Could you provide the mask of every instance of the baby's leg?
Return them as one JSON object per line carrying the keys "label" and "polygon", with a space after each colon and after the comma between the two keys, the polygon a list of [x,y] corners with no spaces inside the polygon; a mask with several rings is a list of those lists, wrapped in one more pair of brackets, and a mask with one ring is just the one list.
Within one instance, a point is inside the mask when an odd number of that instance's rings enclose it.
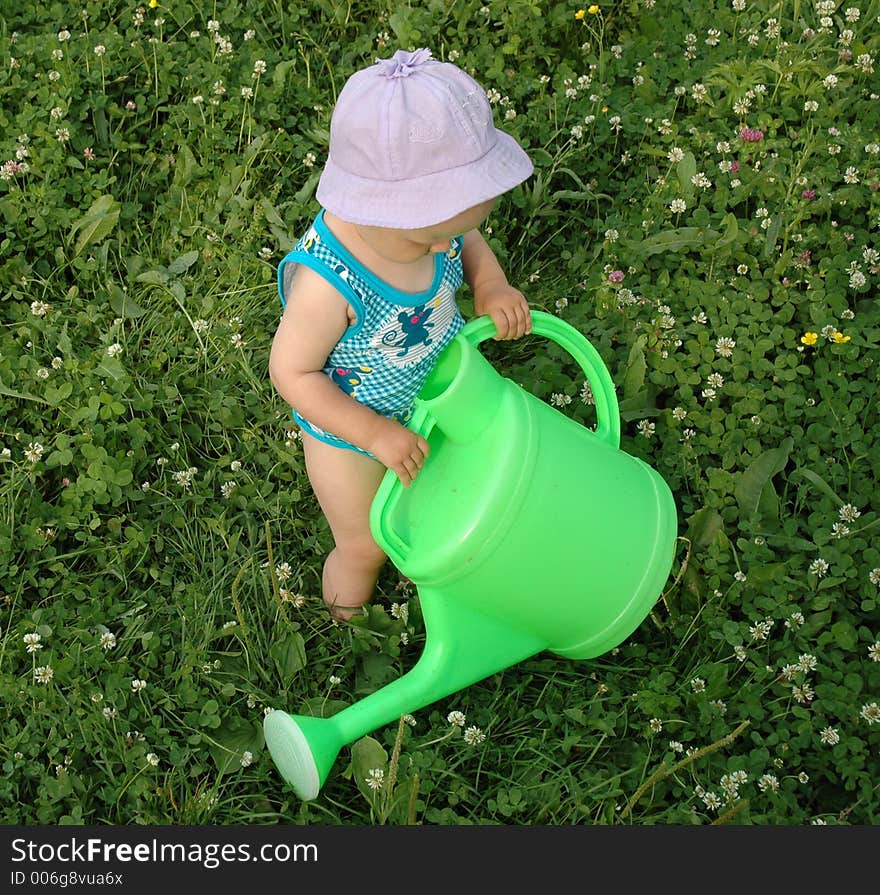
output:
{"label": "baby's leg", "polygon": [[370,506],[386,470],[381,463],[363,454],[329,445],[303,433],[302,437],[307,471],[312,487],[332,531],[335,547],[326,558],[322,575],[323,598],[333,616],[342,619],[349,619],[372,597],[378,576],[387,557],[372,537],[369,525]]}

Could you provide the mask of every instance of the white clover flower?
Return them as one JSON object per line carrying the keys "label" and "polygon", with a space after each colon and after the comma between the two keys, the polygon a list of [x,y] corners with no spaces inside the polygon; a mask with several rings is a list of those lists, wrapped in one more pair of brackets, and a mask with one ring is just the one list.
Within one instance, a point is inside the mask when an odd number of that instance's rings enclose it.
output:
{"label": "white clover flower", "polygon": [[708,809],[712,810],[716,810],[721,807],[722,803],[719,797],[713,792],[707,792],[703,791],[700,797]]}
{"label": "white clover flower", "polygon": [[108,631],[101,634],[99,645],[105,652],[108,651],[116,646],[116,638],[114,634]]}
{"label": "white clover flower", "polygon": [[27,460],[32,463],[38,462],[44,452],[44,448],[42,444],[38,442],[31,442],[25,450],[24,455]]}
{"label": "white clover flower", "polygon": [[481,729],[475,726],[470,726],[463,732],[463,738],[467,744],[472,746],[477,745],[485,741],[486,736]]}
{"label": "white clover flower", "polygon": [[805,673],[815,670],[817,667],[817,658],[813,655],[804,653],[800,655],[797,663],[799,670]]}
{"label": "white clover flower", "polygon": [[28,653],[33,653],[42,648],[41,639],[41,634],[34,632],[23,635],[23,641],[26,647]]}
{"label": "white clover flower", "polygon": [[765,641],[769,636],[773,624],[771,620],[767,619],[756,623],[748,628],[753,640],[758,641]]}
{"label": "white clover flower", "polygon": [[817,578],[822,578],[828,573],[830,566],[828,562],[821,558],[817,558],[809,565],[808,572],[817,576]]}
{"label": "white clover flower", "polygon": [[866,721],[870,725],[880,722],[880,705],[876,702],[872,702],[862,706],[860,713],[860,717]]}
{"label": "white clover flower", "polygon": [[408,603],[401,604],[394,602],[391,607],[391,614],[393,618],[403,621],[405,625],[408,621],[409,609]]}
{"label": "white clover flower", "polygon": [[137,678],[131,680],[131,686],[132,692],[137,693],[145,689],[147,685],[147,681]]}
{"label": "white clover flower", "polygon": [[154,766],[158,766],[159,762],[158,756],[155,753],[151,752],[145,756],[147,761],[149,765]]}
{"label": "white clover flower", "polygon": [[861,53],[856,57],[855,66],[862,74],[874,74],[874,59],[869,53]]}
{"label": "white clover flower", "polygon": [[365,781],[370,789],[377,792],[384,784],[384,769],[379,768],[375,768],[369,770]]}
{"label": "white clover flower", "polygon": [[763,774],[759,779],[757,783],[759,789],[762,793],[769,790],[772,792],[777,792],[779,788],[779,783],[775,775],[767,774]]}
{"label": "white clover flower", "polygon": [[737,343],[731,338],[723,336],[718,338],[715,349],[716,353],[720,356],[730,358]]}
{"label": "white clover flower", "polygon": [[800,705],[809,705],[815,695],[813,690],[807,683],[799,685],[792,686],[792,696]]}
{"label": "white clover flower", "polygon": [[198,470],[194,467],[191,467],[185,470],[176,471],[172,473],[172,477],[176,484],[177,484],[186,491],[188,491],[192,485],[193,479]]}
{"label": "white clover flower", "polygon": [[465,714],[460,711],[455,710],[450,712],[447,716],[447,722],[452,725],[464,728],[466,718]]}
{"label": "white clover flower", "polygon": [[47,684],[54,678],[54,670],[49,666],[41,666],[36,668],[35,668],[33,673],[35,683]]}
{"label": "white clover flower", "polygon": [[785,622],[785,627],[792,629],[802,626],[805,622],[805,618],[802,612],[798,611],[794,611]]}
{"label": "white clover flower", "polygon": [[839,508],[839,517],[842,522],[855,522],[861,515],[860,510],[852,504],[846,503]]}
{"label": "white clover flower", "polygon": [[252,764],[253,760],[253,755],[251,751],[245,750],[242,754],[240,761],[241,767],[247,767]]}
{"label": "white clover flower", "polygon": [[681,198],[677,198],[672,200],[669,207],[672,212],[677,214],[682,213],[686,210],[687,206],[686,201]]}

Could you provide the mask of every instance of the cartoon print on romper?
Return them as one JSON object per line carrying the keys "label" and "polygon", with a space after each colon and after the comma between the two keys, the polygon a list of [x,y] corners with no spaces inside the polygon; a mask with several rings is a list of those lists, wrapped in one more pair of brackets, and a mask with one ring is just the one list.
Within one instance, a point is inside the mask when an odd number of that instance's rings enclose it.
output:
{"label": "cartoon print on romper", "polygon": [[371,368],[359,365],[357,369],[342,367],[337,367],[332,370],[331,375],[332,380],[345,394],[355,397],[357,387],[362,384],[363,380],[362,374],[368,374],[372,372]]}
{"label": "cartoon print on romper", "polygon": [[385,320],[377,326],[372,342],[372,347],[380,351],[386,360],[394,366],[407,367],[418,363],[430,353],[432,344],[442,339],[454,319],[456,308],[452,291],[445,283],[431,301],[397,311],[391,310]]}
{"label": "cartoon print on romper", "polygon": [[303,240],[302,247],[303,251],[309,253],[315,243],[320,243],[320,237],[314,227],[311,226]]}

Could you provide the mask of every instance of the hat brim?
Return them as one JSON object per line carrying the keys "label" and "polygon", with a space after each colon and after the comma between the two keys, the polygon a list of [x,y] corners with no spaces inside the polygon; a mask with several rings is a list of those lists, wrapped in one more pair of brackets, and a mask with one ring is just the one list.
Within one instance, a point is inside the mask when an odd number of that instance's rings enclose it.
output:
{"label": "hat brim", "polygon": [[481,158],[462,166],[406,180],[389,181],[366,178],[345,171],[329,158],[318,183],[316,198],[321,205],[339,218],[354,224],[399,229],[418,229],[444,222],[481,203],[500,196],[524,181],[533,173],[534,167],[528,156],[512,136],[497,130],[495,144]]}

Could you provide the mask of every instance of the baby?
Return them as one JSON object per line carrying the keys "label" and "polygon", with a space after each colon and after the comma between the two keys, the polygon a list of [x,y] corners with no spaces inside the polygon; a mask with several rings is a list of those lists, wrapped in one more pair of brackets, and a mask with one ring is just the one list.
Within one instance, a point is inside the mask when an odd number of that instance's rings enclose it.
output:
{"label": "baby", "polygon": [[498,197],[531,176],[532,162],[512,137],[494,128],[492,110],[482,88],[458,66],[434,60],[428,49],[401,51],[351,76],[340,93],[331,120],[329,155],[315,194],[322,208],[309,229],[278,266],[278,285],[284,311],[270,350],[269,375],[278,393],[290,404],[302,435],[307,474],[335,541],[323,567],[322,596],[334,619],[349,619],[371,599],[386,556],[373,539],[369,524],[370,506],[387,468],[393,470],[406,488],[413,482],[429,453],[426,440],[406,428],[415,399],[437,358],[464,323],[454,297],[463,280],[471,287],[476,315],[492,317],[499,339],[518,339],[532,330],[529,307],[522,293],[510,285],[491,249],[478,231]]}

